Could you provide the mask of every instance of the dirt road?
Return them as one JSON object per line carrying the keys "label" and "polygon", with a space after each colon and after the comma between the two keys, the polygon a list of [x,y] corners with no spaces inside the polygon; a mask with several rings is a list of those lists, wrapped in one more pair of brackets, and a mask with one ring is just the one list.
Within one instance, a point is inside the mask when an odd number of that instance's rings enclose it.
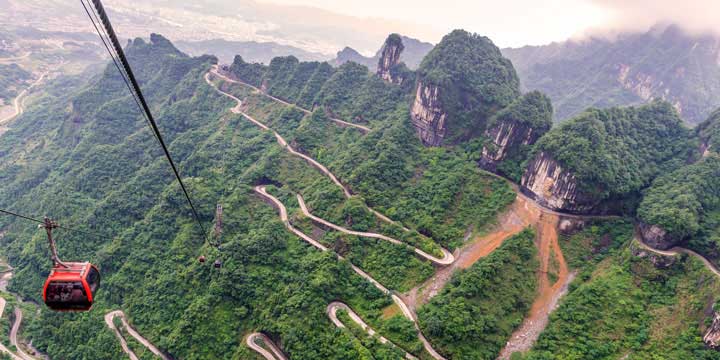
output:
{"label": "dirt road", "polygon": [[440,292],[450,280],[453,273],[459,270],[468,268],[477,261],[491,253],[507,239],[520,232],[527,227],[535,224],[540,217],[541,210],[526,198],[518,196],[511,206],[502,214],[498,216],[498,223],[489,233],[476,237],[470,242],[456,251],[456,262],[450,266],[440,269],[430,278],[422,284],[411,290],[404,296],[409,306],[414,310],[426,303]]}
{"label": "dirt road", "polygon": [[[530,349],[547,325],[550,313],[556,309],[560,299],[567,291],[570,282],[574,279],[574,274],[570,274],[558,241],[558,235],[557,231],[560,217],[552,211],[543,210],[537,225],[537,236],[538,254],[540,261],[540,267],[538,275],[538,294],[533,303],[529,313],[520,327],[514,331],[510,339],[499,355],[498,359],[508,360],[513,352],[524,352]],[[557,274],[557,280],[552,284],[548,275],[551,271]]]}
{"label": "dirt road", "polygon": [[[261,333],[251,333],[246,339],[246,345],[263,356],[267,360],[288,360],[288,359],[275,343],[265,335]],[[256,343],[259,342],[263,342],[271,350],[269,351]]]}
{"label": "dirt road", "polygon": [[130,358],[132,360],[137,360],[138,358],[136,354],[129,348],[125,339],[119,329],[115,325],[113,321],[115,317],[119,317],[124,327],[130,336],[131,336],[154,354],[164,360],[169,360],[171,359],[167,356],[149,341],[143,337],[132,327],[128,324],[125,314],[120,309],[106,314],[104,318],[107,326],[113,331],[120,342],[123,350]]}

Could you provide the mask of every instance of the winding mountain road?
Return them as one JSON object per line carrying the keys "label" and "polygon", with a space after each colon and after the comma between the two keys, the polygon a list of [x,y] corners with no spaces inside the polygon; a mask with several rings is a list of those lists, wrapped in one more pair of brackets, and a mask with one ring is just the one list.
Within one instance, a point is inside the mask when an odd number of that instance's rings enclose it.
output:
{"label": "winding mountain road", "polygon": [[17,335],[23,318],[23,313],[19,306],[16,306],[14,309],[15,320],[11,329],[9,337],[11,345],[15,346],[18,354],[20,358],[27,360],[35,360],[35,358],[25,352],[20,345],[17,339]]}
{"label": "winding mountain road", "polygon": [[1,126],[10,121],[16,117],[24,113],[24,107],[23,105],[25,97],[28,95],[30,90],[34,87],[38,85],[49,73],[49,71],[44,73],[34,82],[20,93],[16,97],[13,101],[13,104],[15,109],[15,113],[0,119],[0,126]]}
{"label": "winding mountain road", "polygon": [[[222,90],[211,81],[210,74],[215,74],[212,70],[204,75],[205,81],[219,93],[232,99],[237,102],[237,105],[231,109],[231,112],[241,115],[262,129],[268,131],[272,131],[278,143],[290,153],[303,159],[322,173],[331,179],[331,181],[341,188],[346,198],[351,198],[353,195],[347,186],[346,186],[326,167],[311,157],[296,150],[277,132],[267,126],[250,115],[241,110],[242,105],[242,101],[236,97]],[[367,207],[370,211],[383,221],[390,224],[398,225],[396,222],[384,215],[368,206]],[[404,231],[411,231],[407,227],[402,226]],[[447,254],[445,254],[444,258],[447,258]]]}
{"label": "winding mountain road", "polygon": [[[397,245],[405,245],[412,246],[401,241],[384,235],[375,233],[350,230],[327,221],[310,213],[303,198],[300,194],[297,194],[297,199],[303,214],[315,222],[338,231],[348,234],[357,236],[381,239]],[[415,247],[413,247],[415,253],[428,260],[438,265],[451,265],[455,260],[454,255],[442,247],[443,258],[438,258],[427,253]]]}
{"label": "winding mountain road", "polygon": [[[261,333],[251,333],[246,339],[246,345],[253,350],[257,352],[267,360],[288,360],[288,359],[275,343],[265,335]],[[270,348],[270,352],[256,343],[260,341]]]}
{"label": "winding mountain road", "polygon": [[119,317],[128,333],[130,335],[154,354],[164,360],[169,360],[171,359],[167,356],[155,346],[141,335],[128,323],[124,312],[120,310],[112,311],[106,314],[104,318],[106,324],[115,334],[119,341],[124,352],[129,356],[131,360],[138,360],[137,355],[129,347],[124,337],[120,331],[115,325],[113,321],[115,317]]}
{"label": "winding mountain road", "polygon": [[[337,317],[338,310],[343,310],[347,312],[350,318],[370,336],[374,336],[378,333],[364,322],[361,317],[348,306],[341,302],[336,301],[331,303],[327,306],[326,311],[327,315],[336,327],[341,328],[346,328],[345,324]],[[399,349],[403,349],[401,347],[395,344],[383,336],[378,336],[377,338],[380,343],[385,344],[389,344]],[[405,352],[405,358],[411,360],[416,360],[418,358],[407,352]]]}
{"label": "winding mountain road", "polygon": [[[12,352],[6,347],[1,343],[0,344],[0,353],[4,353],[8,355],[13,360],[25,360],[14,353]],[[0,297],[0,316],[1,318],[3,314],[6,306],[6,301],[4,298]]]}
{"label": "winding mountain road", "polygon": [[641,236],[636,235],[634,239],[640,246],[647,250],[655,253],[660,255],[669,256],[675,256],[685,254],[695,257],[701,261],[707,269],[713,273],[720,278],[720,269],[702,255],[692,250],[685,248],[677,246],[672,248],[668,250],[664,250],[656,249],[644,242]]}
{"label": "winding mountain road", "polygon": [[[417,331],[419,338],[423,344],[426,351],[436,360],[444,360],[446,359],[436,352],[432,346],[422,333],[417,323],[417,320],[414,314],[404,302],[401,298],[388,289],[362,270],[348,261],[355,272],[359,275],[373,284],[377,288],[384,293],[390,295],[392,299],[401,310],[404,316],[413,322]],[[283,203],[267,192],[265,186],[256,186],[254,189],[261,197],[275,208],[279,210],[281,220],[288,229],[310,244],[322,251],[328,251],[328,248],[318,242],[294,227],[290,223],[287,215],[287,211]],[[345,258],[336,253],[337,259],[346,260]]]}
{"label": "winding mountain road", "polygon": [[[242,85],[248,87],[261,94],[277,102],[287,106],[293,106],[303,112],[307,114],[311,114],[312,112],[295,104],[290,103],[286,101],[273,96],[252,85],[239,80],[234,79],[220,72],[217,65],[214,65],[211,71],[213,74],[221,78],[226,81]],[[330,120],[344,127],[352,127],[358,129],[365,134],[371,131],[371,129],[365,126],[345,121],[334,117],[330,117]]]}

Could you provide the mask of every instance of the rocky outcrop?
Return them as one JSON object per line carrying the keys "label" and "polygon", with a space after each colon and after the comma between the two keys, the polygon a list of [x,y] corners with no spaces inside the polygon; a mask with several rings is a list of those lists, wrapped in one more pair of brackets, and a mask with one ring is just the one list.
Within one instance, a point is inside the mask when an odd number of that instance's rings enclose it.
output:
{"label": "rocky outcrop", "polygon": [[401,37],[397,34],[391,34],[384,43],[378,62],[376,74],[382,79],[390,83],[401,84],[404,79],[398,74],[393,71],[400,63],[400,57],[404,47]]}
{"label": "rocky outcrop", "polygon": [[662,250],[666,250],[671,248],[683,239],[675,239],[665,230],[661,227],[657,225],[646,224],[641,222],[639,225],[640,234],[644,242],[653,248]]}
{"label": "rocky outcrop", "polygon": [[440,146],[446,134],[446,123],[447,114],[444,110],[440,98],[440,90],[439,86],[431,84],[426,84],[420,81],[417,83],[417,89],[415,99],[411,109],[411,120],[416,129],[419,136],[424,145],[429,146]]}
{"label": "rocky outcrop", "polygon": [[497,164],[505,158],[510,149],[526,145],[534,144],[538,137],[530,127],[513,122],[499,122],[485,132],[485,136],[492,142],[484,146],[482,150],[482,156],[480,160],[480,164],[483,168],[491,171],[495,171]]}
{"label": "rocky outcrop", "polygon": [[630,250],[632,255],[639,258],[646,259],[652,263],[655,268],[660,269],[666,269],[670,267],[675,264],[678,259],[678,257],[674,255],[666,255],[651,251],[644,247],[639,245],[635,242],[631,242]]}
{"label": "rocky outcrop", "polygon": [[555,160],[548,154],[544,152],[540,152],[528,165],[521,179],[521,183],[522,191],[533,198],[540,204],[553,210],[564,211],[575,213],[584,213],[590,211],[597,203],[589,196],[578,191],[578,183],[575,175],[565,169]]}
{"label": "rocky outcrop", "polygon": [[705,334],[703,338],[704,343],[709,347],[720,351],[720,313],[714,310],[713,319],[712,325],[708,329]]}
{"label": "rocky outcrop", "polygon": [[533,91],[524,95],[497,114],[489,123],[484,135],[489,141],[484,145],[479,165],[487,170],[495,172],[498,165],[502,160],[511,159],[520,164],[527,156],[529,146],[533,144],[552,127],[552,105],[550,99],[545,95],[537,91]]}

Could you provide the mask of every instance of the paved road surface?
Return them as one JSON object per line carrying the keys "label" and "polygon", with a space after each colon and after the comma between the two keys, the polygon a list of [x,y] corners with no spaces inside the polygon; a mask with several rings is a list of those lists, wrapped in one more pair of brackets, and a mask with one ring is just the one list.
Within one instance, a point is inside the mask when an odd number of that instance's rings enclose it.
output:
{"label": "paved road surface", "polygon": [[635,236],[634,240],[636,240],[639,245],[647,250],[661,255],[668,256],[674,256],[679,255],[683,253],[697,258],[704,264],[706,268],[720,278],[720,270],[711,262],[706,258],[698,253],[692,250],[677,246],[672,248],[668,250],[662,250],[656,249],[650,246],[643,241],[641,236]]}
{"label": "paved road surface", "polygon": [[18,332],[23,319],[23,315],[22,311],[19,306],[16,306],[14,310],[15,320],[11,329],[10,336],[10,341],[11,345],[15,346],[17,350],[17,354],[23,359],[28,360],[35,360],[35,358],[26,353],[22,348],[18,342],[17,337]]}
{"label": "paved road surface", "polygon": [[[426,351],[432,355],[437,360],[444,360],[446,359],[436,352],[432,346],[422,333],[412,312],[400,297],[394,294],[368,274],[356,266],[350,263],[354,271],[362,277],[370,282],[380,290],[387,294],[391,294],[391,298],[398,306],[401,310],[404,316],[411,320],[415,325],[419,338],[422,342]],[[323,251],[327,251],[329,249],[299,230],[293,227],[288,220],[287,211],[284,205],[279,200],[268,193],[264,186],[257,186],[254,190],[274,207],[279,210],[281,219],[287,228],[307,242],[319,249]],[[335,254],[340,260],[345,260],[341,255]]]}
{"label": "paved road surface", "polygon": [[[350,230],[327,221],[310,213],[304,201],[303,197],[299,194],[297,194],[297,199],[303,213],[313,221],[321,224],[341,232],[357,236],[364,237],[375,238],[387,241],[397,245],[408,245],[401,241],[384,235],[375,233]],[[413,246],[415,252],[424,258],[438,265],[449,265],[453,263],[455,259],[452,253],[442,247],[443,258],[438,258],[427,253]]]}
{"label": "paved road surface", "polygon": [[120,309],[106,314],[104,318],[107,326],[114,331],[121,344],[123,351],[129,356],[131,360],[138,360],[138,358],[134,352],[129,348],[125,339],[118,328],[114,324],[113,320],[115,317],[119,317],[128,334],[134,338],[154,354],[164,360],[171,360],[165,354],[141,335],[132,327],[128,324],[125,314]]}
{"label": "paved road surface", "polygon": [[[346,327],[337,316],[337,310],[345,310],[351,319],[365,331],[366,331],[369,336],[374,336],[378,333],[364,322],[360,316],[344,303],[335,301],[329,304],[326,309],[326,313],[333,323],[335,325],[340,328],[344,328]],[[377,339],[383,344],[389,344],[397,348],[402,349],[401,347],[393,343],[383,336],[378,336]],[[406,359],[417,360],[417,358],[406,351],[405,356]]]}
{"label": "paved road surface", "polygon": [[[256,87],[247,83],[237,80],[231,78],[221,73],[218,69],[217,64],[212,68],[211,72],[215,75],[219,77],[228,82],[240,84],[246,86],[263,95],[275,101],[287,106],[293,106],[303,112],[307,114],[311,114],[311,111],[273,96],[262,91]],[[360,130],[365,134],[371,131],[371,129],[365,126],[349,122],[336,118],[330,117],[330,121],[331,120],[344,127],[351,127],[356,128]]]}
{"label": "paved road surface", "polygon": [[[0,344],[0,353],[4,353],[9,355],[12,360],[24,360],[24,359],[18,356],[13,353],[6,347],[1,343]],[[4,310],[6,306],[6,301],[4,298],[0,297],[0,317],[2,317]]]}
{"label": "paved road surface", "polygon": [[7,116],[4,118],[0,119],[0,125],[3,125],[18,116],[24,113],[24,109],[23,104],[25,96],[28,94],[29,90],[37,85],[47,76],[49,72],[45,72],[34,82],[27,88],[25,89],[14,99],[13,104],[15,108],[15,113]]}
{"label": "paved road surface", "polygon": [[[267,360],[288,360],[288,359],[275,343],[265,335],[261,333],[251,333],[246,339],[246,343],[248,347],[255,351],[259,353]],[[256,343],[260,341],[270,348],[270,352]]]}

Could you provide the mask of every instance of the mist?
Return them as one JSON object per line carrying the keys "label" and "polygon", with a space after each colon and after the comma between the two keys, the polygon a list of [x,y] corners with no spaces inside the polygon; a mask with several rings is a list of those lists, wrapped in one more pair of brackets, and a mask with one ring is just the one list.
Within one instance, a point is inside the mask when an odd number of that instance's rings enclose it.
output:
{"label": "mist", "polygon": [[606,14],[606,21],[599,28],[589,29],[586,33],[622,31],[646,31],[653,26],[659,24],[676,24],[688,33],[695,35],[714,33],[712,34],[720,34],[720,21],[717,20],[720,13],[720,1],[715,0],[591,0],[589,1]]}

